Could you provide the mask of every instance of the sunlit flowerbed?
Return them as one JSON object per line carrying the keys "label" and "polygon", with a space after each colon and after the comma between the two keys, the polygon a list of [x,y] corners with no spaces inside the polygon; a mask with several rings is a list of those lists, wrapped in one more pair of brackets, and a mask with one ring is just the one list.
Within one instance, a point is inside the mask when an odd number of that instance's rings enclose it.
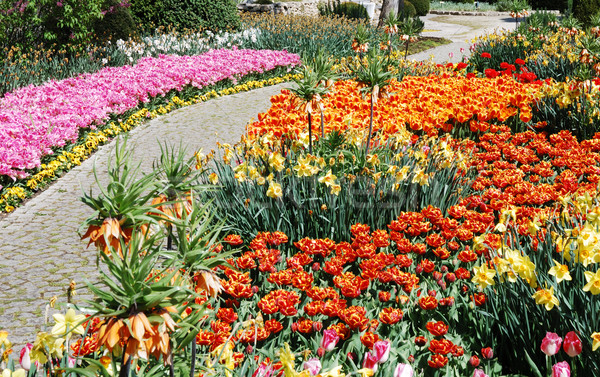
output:
{"label": "sunlit flowerbed", "polygon": [[[51,325],[20,353],[21,371],[9,363],[4,374],[117,375],[290,376],[457,376],[585,376],[599,374],[600,250],[598,184],[600,180],[600,136],[592,132],[594,125],[574,121],[594,116],[597,106],[598,78],[560,82],[538,75],[523,58],[478,70],[473,62],[447,66],[434,75],[393,77],[387,60],[370,58],[349,69],[350,78],[317,70],[318,58],[309,63],[296,87],[273,97],[271,108],[248,127],[248,134],[237,145],[220,145],[218,151],[191,157],[167,145],[152,175],[137,175],[121,143],[109,172],[112,183],[100,196],[85,195],[82,201],[98,212],[84,223],[82,237],[97,249],[104,271],[98,284],[88,286],[97,299],[84,305],[65,304]],[[569,130],[555,124],[548,114],[573,113]],[[484,50],[475,56],[487,65],[495,55]],[[0,333],[3,351],[10,352],[6,334]]]}

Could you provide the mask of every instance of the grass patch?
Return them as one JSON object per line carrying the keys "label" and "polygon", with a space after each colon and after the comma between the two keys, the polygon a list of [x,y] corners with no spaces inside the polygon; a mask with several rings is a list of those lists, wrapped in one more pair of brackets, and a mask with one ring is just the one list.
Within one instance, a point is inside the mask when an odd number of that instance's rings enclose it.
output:
{"label": "grass patch", "polygon": [[408,54],[410,55],[422,52],[439,46],[448,44],[453,42],[447,39],[436,37],[420,37],[418,41],[409,45]]}
{"label": "grass patch", "polygon": [[449,1],[430,1],[430,10],[449,11],[497,11],[496,5],[485,2],[479,2],[479,6],[476,10],[475,4],[461,3],[457,3]]}

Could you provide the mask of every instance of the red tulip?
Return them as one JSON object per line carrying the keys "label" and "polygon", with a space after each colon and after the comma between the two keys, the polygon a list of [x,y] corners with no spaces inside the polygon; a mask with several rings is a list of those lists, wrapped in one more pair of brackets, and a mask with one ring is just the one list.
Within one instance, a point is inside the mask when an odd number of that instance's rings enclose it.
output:
{"label": "red tulip", "polygon": [[574,357],[578,355],[582,352],[582,344],[581,340],[578,336],[574,331],[569,331],[565,336],[563,347],[564,351],[571,357]]}

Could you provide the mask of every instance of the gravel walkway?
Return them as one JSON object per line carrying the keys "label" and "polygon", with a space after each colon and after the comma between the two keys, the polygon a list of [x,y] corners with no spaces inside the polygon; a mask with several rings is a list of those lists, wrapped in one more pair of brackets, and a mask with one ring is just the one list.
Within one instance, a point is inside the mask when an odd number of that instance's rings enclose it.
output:
{"label": "gravel walkway", "polygon": [[[103,147],[91,158],[72,170],[46,190],[0,221],[0,330],[7,330],[16,350],[26,343],[34,341],[36,332],[43,329],[46,306],[52,296],[59,296],[59,302],[65,302],[65,294],[70,281],[74,280],[81,295],[76,296],[76,302],[85,298],[84,280],[96,277],[95,251],[80,240],[78,233],[79,225],[93,212],[79,200],[83,189],[87,193],[96,186],[92,169],[95,163],[102,183],[106,181],[106,169],[108,157],[113,153],[114,142]],[[274,86],[228,96],[180,109],[149,122],[130,132],[129,145],[134,148],[134,159],[141,162],[144,171],[151,171],[152,161],[160,155],[159,141],[178,145],[181,141],[190,153],[201,148],[206,152],[216,147],[216,141],[233,143],[237,142],[247,123],[270,106],[269,98],[291,84],[281,84]],[[432,30],[424,35],[439,36],[451,39],[454,43],[411,56],[414,60],[428,60],[432,54],[435,62],[447,61],[450,51],[454,54],[453,61],[459,61],[461,47],[468,51],[467,40],[498,27],[511,27],[510,20],[503,16],[484,17],[427,15],[425,29]]]}

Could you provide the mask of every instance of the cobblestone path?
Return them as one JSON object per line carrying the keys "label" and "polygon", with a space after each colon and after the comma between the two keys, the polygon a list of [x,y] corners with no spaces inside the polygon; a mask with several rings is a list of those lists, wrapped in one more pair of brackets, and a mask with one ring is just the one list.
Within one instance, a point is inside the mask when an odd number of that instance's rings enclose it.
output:
{"label": "cobblestone path", "polygon": [[[43,329],[46,306],[52,296],[59,296],[59,301],[66,302],[66,290],[72,278],[76,283],[78,294],[75,298],[75,303],[86,298],[84,279],[92,281],[96,275],[96,255],[93,247],[86,249],[86,242],[80,240],[78,230],[81,223],[94,212],[79,200],[83,190],[88,191],[97,187],[92,169],[95,163],[101,181],[106,181],[106,169],[108,158],[114,151],[114,141],[102,147],[90,158],[58,180],[53,185],[0,221],[0,330],[7,330],[16,350],[27,342],[34,342],[36,332]],[[202,147],[206,153],[216,147],[216,141],[231,143],[239,141],[247,123],[270,106],[270,97],[292,84],[285,83],[278,85],[210,100],[206,102],[179,109],[149,122],[130,132],[128,146],[133,148],[133,159],[141,162],[143,171],[150,171],[155,158],[160,156],[159,141],[178,146],[181,141],[190,154]]]}

